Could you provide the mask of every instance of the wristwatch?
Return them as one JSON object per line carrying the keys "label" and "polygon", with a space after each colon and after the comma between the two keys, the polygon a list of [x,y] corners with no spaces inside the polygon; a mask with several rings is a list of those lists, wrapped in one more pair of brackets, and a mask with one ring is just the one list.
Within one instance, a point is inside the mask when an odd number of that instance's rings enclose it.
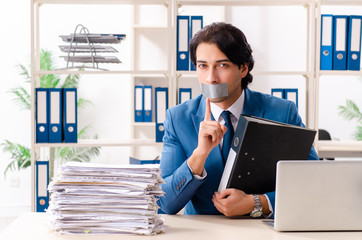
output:
{"label": "wristwatch", "polygon": [[254,198],[255,206],[253,210],[250,214],[250,216],[254,218],[258,218],[258,217],[262,216],[263,213],[261,204],[260,200],[260,196],[256,194],[253,195]]}

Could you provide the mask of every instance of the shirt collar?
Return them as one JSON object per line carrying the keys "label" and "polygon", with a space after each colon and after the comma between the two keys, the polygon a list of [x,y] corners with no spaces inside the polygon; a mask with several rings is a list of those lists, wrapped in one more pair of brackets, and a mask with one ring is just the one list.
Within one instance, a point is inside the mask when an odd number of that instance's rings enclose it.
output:
{"label": "shirt collar", "polygon": [[[243,89],[242,93],[236,101],[227,109],[226,110],[230,111],[234,117],[238,120],[243,111],[244,104],[245,98],[245,92]],[[211,111],[213,116],[215,120],[219,121],[220,115],[225,110],[221,108],[215,104],[211,102],[210,103]]]}

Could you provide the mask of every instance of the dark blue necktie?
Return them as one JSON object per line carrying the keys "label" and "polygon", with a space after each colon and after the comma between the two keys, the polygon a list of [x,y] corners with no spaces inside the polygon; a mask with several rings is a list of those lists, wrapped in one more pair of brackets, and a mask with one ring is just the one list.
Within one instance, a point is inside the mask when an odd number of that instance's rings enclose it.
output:
{"label": "dark blue necktie", "polygon": [[222,154],[224,162],[225,163],[227,159],[230,150],[232,139],[233,139],[234,131],[231,121],[230,116],[230,112],[228,111],[223,111],[221,114],[225,122],[225,126],[227,127],[227,131],[223,137],[223,141]]}

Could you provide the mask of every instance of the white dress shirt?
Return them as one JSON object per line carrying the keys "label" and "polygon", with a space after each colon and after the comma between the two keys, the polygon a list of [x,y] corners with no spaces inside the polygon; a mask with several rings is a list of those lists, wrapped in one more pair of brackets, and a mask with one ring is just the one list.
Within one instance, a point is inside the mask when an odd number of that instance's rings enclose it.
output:
{"label": "white dress shirt", "polygon": [[[212,114],[215,120],[224,125],[226,121],[222,118],[221,114],[222,112],[227,110],[231,113],[230,116],[231,122],[235,133],[235,131],[241,114],[242,114],[244,105],[245,95],[244,91],[243,91],[239,98],[227,109],[224,110],[215,104],[210,102],[210,106]],[[221,140],[220,145],[222,148],[223,144],[223,140]]]}

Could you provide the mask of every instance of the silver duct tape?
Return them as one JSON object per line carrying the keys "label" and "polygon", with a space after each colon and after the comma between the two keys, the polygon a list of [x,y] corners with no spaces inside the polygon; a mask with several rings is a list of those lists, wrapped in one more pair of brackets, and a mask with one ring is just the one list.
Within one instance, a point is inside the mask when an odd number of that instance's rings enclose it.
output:
{"label": "silver duct tape", "polygon": [[207,98],[219,98],[228,96],[228,90],[227,83],[215,84],[203,84],[203,83],[201,84],[202,90],[202,94]]}

